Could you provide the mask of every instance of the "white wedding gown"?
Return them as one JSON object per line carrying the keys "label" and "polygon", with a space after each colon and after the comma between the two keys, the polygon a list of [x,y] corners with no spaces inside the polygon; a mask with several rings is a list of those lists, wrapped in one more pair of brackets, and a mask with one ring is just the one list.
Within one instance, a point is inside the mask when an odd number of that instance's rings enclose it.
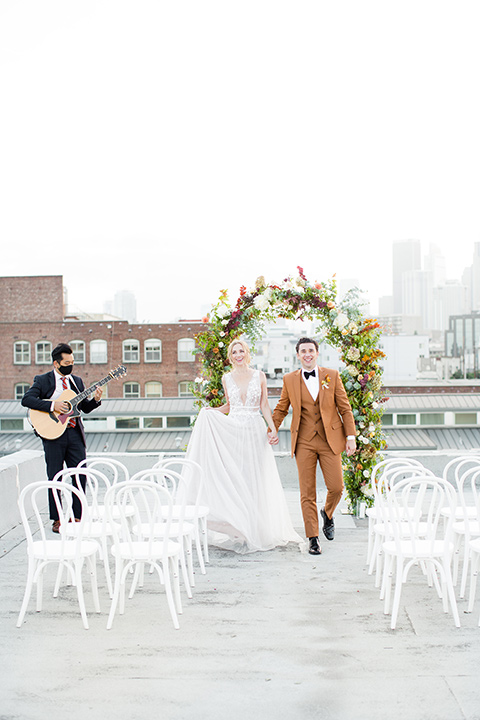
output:
{"label": "white wedding gown", "polygon": [[226,376],[227,389],[230,403],[229,415],[211,409],[203,408],[197,418],[187,450],[187,458],[196,461],[203,467],[205,474],[205,486],[202,502],[211,509],[208,519],[209,541],[212,545],[242,553],[268,550],[292,542],[300,544],[304,542],[293,528],[272,449],[268,442],[266,425],[260,413],[261,388],[259,371],[255,370],[249,382],[245,404],[241,399],[240,391],[230,372]]}

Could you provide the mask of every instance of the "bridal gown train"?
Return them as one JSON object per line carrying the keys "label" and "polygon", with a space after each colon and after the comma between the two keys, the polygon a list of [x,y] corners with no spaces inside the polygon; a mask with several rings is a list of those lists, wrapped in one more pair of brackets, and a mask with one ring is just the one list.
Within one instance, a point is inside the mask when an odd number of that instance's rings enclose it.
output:
{"label": "bridal gown train", "polygon": [[255,370],[249,382],[245,403],[242,402],[240,391],[230,372],[226,376],[227,389],[230,403],[229,415],[211,409],[203,408],[197,418],[187,450],[187,458],[196,461],[203,467],[205,474],[205,488],[202,503],[208,505],[210,512],[208,519],[209,541],[212,545],[242,553],[268,550],[292,542],[302,544],[304,540],[294,531],[272,449],[268,441],[265,422],[260,412],[261,388],[259,371]]}

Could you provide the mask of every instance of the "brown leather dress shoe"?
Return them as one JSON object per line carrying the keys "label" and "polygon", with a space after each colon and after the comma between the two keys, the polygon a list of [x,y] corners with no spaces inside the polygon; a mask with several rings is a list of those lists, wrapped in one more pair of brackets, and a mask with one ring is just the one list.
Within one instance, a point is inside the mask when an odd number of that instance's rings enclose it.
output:
{"label": "brown leather dress shoe", "polygon": [[52,526],[52,530],[53,532],[58,534],[59,532],[60,526],[60,522],[61,521],[57,520],[53,522]]}

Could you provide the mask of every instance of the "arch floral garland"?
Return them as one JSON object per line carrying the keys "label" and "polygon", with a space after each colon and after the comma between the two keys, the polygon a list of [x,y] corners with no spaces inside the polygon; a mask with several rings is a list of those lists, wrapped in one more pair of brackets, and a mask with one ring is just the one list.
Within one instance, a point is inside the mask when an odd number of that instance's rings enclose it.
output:
{"label": "arch floral garland", "polygon": [[349,508],[355,511],[359,500],[370,506],[373,502],[370,478],[373,467],[381,458],[378,453],[387,446],[381,424],[383,410],[382,403],[388,398],[382,397],[382,369],[378,362],[385,356],[378,346],[381,330],[377,322],[362,315],[358,289],[353,289],[338,303],[335,276],[327,283],[310,283],[305,276],[302,268],[298,267],[298,276],[286,278],[280,285],[267,284],[263,276],[257,279],[254,290],[248,291],[243,285],[234,308],[229,304],[227,292],[223,289],[217,302],[203,321],[208,324],[208,328],[196,335],[197,353],[201,359],[202,375],[194,380],[193,391],[198,409],[206,405],[216,407],[224,402],[222,377],[228,367],[227,350],[229,343],[240,336],[246,336],[254,349],[256,341],[262,337],[264,323],[280,319],[320,321],[316,329],[319,339],[338,349],[345,367],[341,373],[356,423],[357,452],[349,457],[343,455],[343,470]]}

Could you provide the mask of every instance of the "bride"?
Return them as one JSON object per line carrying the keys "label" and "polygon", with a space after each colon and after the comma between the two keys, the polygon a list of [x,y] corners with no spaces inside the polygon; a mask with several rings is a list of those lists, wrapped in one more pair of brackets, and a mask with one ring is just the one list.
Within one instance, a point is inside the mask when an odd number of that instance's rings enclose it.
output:
{"label": "bride", "polygon": [[210,544],[241,553],[268,550],[291,542],[304,543],[292,525],[271,445],[275,442],[277,435],[268,401],[265,373],[249,368],[250,354],[248,346],[243,340],[233,340],[228,349],[228,358],[233,370],[222,377],[226,403],[218,408],[203,408],[198,415],[187,450],[187,458],[197,461],[204,469],[206,480],[203,501],[211,509],[208,520]]}

